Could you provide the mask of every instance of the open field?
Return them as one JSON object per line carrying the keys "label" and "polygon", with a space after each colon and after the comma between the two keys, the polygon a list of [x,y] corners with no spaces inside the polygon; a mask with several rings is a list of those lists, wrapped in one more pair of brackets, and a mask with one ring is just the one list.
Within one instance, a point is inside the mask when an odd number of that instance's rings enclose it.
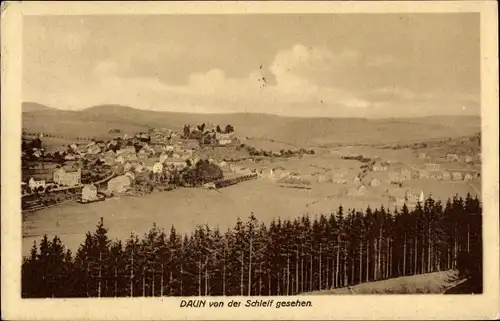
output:
{"label": "open field", "polygon": [[458,271],[454,270],[445,271],[395,278],[381,281],[364,283],[350,287],[307,293],[309,295],[354,294],[442,294],[464,281],[458,277]]}
{"label": "open field", "polygon": [[[93,231],[99,219],[103,217],[111,238],[125,239],[133,232],[140,234],[146,233],[154,223],[168,231],[173,223],[178,231],[191,232],[195,226],[206,224],[213,227],[217,226],[222,230],[233,227],[238,217],[245,218],[253,211],[260,221],[268,222],[274,218],[294,218],[306,213],[313,215],[320,213],[330,213],[336,211],[339,205],[349,208],[357,208],[364,209],[368,206],[377,207],[381,205],[388,206],[378,193],[359,198],[339,197],[329,197],[337,194],[344,186],[331,183],[313,184],[311,190],[284,188],[271,182],[262,180],[254,180],[241,183],[218,191],[193,188],[182,188],[168,192],[162,192],[145,195],[139,197],[125,196],[85,205],[70,203],[23,215],[23,255],[27,255],[34,239],[38,242],[44,233],[50,236],[59,235],[62,240],[72,251],[76,251],[86,232]],[[474,196],[473,190],[464,183],[449,183],[445,189],[427,189],[437,198],[443,195],[443,200],[456,192],[463,196],[469,189]]]}
{"label": "open field", "polygon": [[181,188],[170,192],[157,193],[136,197],[123,197],[85,205],[75,203],[66,204],[26,215],[23,219],[23,255],[27,255],[34,239],[38,241],[43,234],[54,235],[60,235],[62,242],[74,251],[83,240],[85,232],[93,231],[99,219],[103,217],[111,238],[127,238],[131,232],[142,234],[148,231],[155,221],[158,226],[168,230],[173,223],[178,231],[189,232],[197,225],[207,224],[224,230],[234,225],[238,216],[245,218],[253,211],[260,220],[271,220],[274,216],[287,217],[294,217],[302,213],[309,198],[302,190],[284,189],[274,184],[255,180],[246,182],[217,191],[213,190]]}

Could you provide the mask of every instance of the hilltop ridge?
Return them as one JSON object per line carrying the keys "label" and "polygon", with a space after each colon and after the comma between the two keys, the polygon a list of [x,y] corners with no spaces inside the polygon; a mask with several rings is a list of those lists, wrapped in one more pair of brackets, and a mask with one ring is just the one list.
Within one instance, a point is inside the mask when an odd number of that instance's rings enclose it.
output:
{"label": "hilltop ridge", "polygon": [[145,130],[149,127],[163,127],[181,131],[184,124],[205,123],[219,124],[223,126],[230,124],[236,128],[237,134],[242,137],[252,137],[291,143],[297,145],[316,145],[336,143],[350,144],[355,143],[378,144],[385,143],[410,142],[448,137],[458,137],[475,134],[480,130],[480,116],[443,116],[416,118],[380,118],[376,119],[360,118],[331,118],[325,117],[309,118],[287,117],[277,115],[256,113],[206,114],[142,110],[127,106],[110,104],[95,106],[76,111],[61,110],[34,103],[23,103],[23,127],[29,131],[38,132],[57,132],[63,135],[92,135],[97,136],[106,135],[110,128],[119,128],[125,133],[133,133]]}

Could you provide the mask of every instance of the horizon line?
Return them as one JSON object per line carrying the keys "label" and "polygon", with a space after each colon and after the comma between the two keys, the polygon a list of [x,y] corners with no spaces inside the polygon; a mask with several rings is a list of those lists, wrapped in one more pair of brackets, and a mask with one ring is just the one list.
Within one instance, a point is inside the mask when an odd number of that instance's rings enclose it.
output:
{"label": "horizon line", "polygon": [[385,116],[381,117],[373,116],[323,116],[310,116],[288,115],[272,113],[244,111],[226,112],[201,112],[177,111],[165,110],[145,109],[134,107],[127,105],[108,103],[104,103],[99,105],[95,105],[79,109],[63,109],[46,105],[44,104],[32,101],[22,101],[22,104],[28,103],[35,104],[58,111],[69,112],[80,112],[95,108],[105,107],[109,106],[123,108],[128,108],[139,111],[161,113],[170,113],[196,115],[239,115],[243,114],[272,116],[286,118],[309,118],[344,119],[415,119],[435,117],[481,117],[481,114],[438,114],[422,116],[404,116],[400,117],[394,116]]}

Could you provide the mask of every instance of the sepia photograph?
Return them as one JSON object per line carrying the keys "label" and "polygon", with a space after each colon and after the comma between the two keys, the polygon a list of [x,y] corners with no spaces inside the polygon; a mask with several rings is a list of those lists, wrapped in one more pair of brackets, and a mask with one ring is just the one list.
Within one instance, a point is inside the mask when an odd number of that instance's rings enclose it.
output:
{"label": "sepia photograph", "polygon": [[[403,296],[407,303],[428,296],[483,298],[487,287],[485,256],[498,249],[498,167],[498,133],[498,103],[491,93],[498,89],[498,78],[484,80],[485,45],[483,15],[487,2],[475,10],[358,12],[308,11],[263,12],[202,10],[189,15],[188,6],[172,5],[173,11],[120,13],[119,2],[105,6],[110,12],[78,11],[74,3],[71,13],[47,11],[51,6],[38,4],[45,12],[19,16],[17,69],[16,105],[7,107],[20,123],[13,132],[5,132],[7,120],[2,116],[2,164],[12,161],[19,170],[13,179],[2,165],[2,190],[9,189],[9,205],[14,225],[19,231],[18,247],[9,245],[2,228],[2,257],[6,246],[18,256],[16,296],[21,300],[94,299],[162,299],[175,298],[175,311],[215,308],[271,308],[290,313],[300,309],[305,317],[346,295],[348,300]],[[490,272],[492,286],[498,287],[498,271]],[[498,269],[498,252],[488,264]],[[485,238],[485,221],[493,227]],[[205,311],[200,318],[217,318]],[[492,63],[498,52],[488,51]],[[2,115],[7,114],[2,94]],[[2,209],[8,203],[2,192]],[[325,300],[319,307],[314,298]]]}

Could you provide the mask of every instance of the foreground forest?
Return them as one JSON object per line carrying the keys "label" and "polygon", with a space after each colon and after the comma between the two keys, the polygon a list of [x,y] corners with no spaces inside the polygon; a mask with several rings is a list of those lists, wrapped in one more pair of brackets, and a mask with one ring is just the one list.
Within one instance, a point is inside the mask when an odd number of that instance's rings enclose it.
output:
{"label": "foreground forest", "polygon": [[276,219],[268,224],[260,223],[252,212],[245,222],[239,219],[233,229],[224,232],[207,226],[199,226],[189,235],[182,235],[172,226],[168,234],[154,225],[149,232],[141,238],[133,233],[125,242],[109,239],[102,218],[93,234],[89,231],[75,256],[65,248],[57,236],[50,240],[45,235],[38,245],[34,244],[30,256],[24,259],[22,266],[22,296],[26,298],[71,297],[180,296],[235,295],[289,295],[349,286],[383,279],[455,269],[482,289],[482,206],[479,200],[468,195],[464,198],[457,195],[443,204],[430,197],[411,211],[405,206],[391,213],[383,207],[375,209],[367,208],[364,213],[339,207],[337,212],[327,215],[321,214],[313,218],[302,216],[292,221]]}

